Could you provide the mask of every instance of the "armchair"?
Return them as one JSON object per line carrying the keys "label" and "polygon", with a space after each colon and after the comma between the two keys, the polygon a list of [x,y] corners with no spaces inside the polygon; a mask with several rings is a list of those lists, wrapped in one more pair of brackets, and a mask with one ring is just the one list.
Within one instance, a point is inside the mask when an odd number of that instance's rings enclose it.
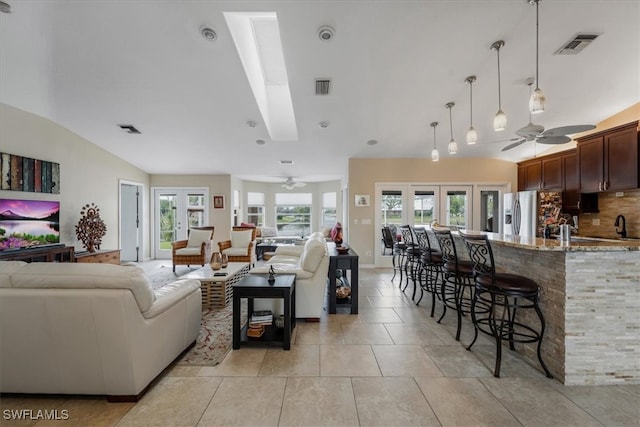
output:
{"label": "armchair", "polygon": [[231,239],[229,240],[218,242],[219,249],[222,254],[227,254],[228,258],[230,262],[245,262],[250,264],[250,268],[254,266],[257,258],[255,251],[256,227],[251,227],[233,226],[231,233]]}
{"label": "armchair", "polygon": [[184,240],[172,242],[172,249],[173,271],[175,274],[176,265],[185,265],[190,266],[191,264],[203,266],[210,261],[212,252],[211,242],[214,234],[214,226],[207,226],[205,227],[194,227],[189,230],[188,240]]}

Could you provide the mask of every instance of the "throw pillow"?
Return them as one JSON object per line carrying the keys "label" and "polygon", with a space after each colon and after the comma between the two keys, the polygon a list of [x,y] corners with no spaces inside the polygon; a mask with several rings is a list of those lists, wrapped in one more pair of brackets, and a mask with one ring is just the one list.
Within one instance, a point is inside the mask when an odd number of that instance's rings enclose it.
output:
{"label": "throw pillow", "polygon": [[203,242],[207,243],[211,238],[211,230],[200,230],[192,229],[189,233],[188,244],[187,242],[187,247],[193,248],[195,247],[199,248]]}
{"label": "throw pillow", "polygon": [[246,230],[244,231],[231,231],[231,240],[233,248],[248,248],[253,232],[250,230]]}
{"label": "throw pillow", "polygon": [[251,223],[245,223],[243,222],[239,225],[242,227],[251,227],[255,228],[256,226],[255,224]]}
{"label": "throw pillow", "polygon": [[272,227],[262,227],[261,232],[262,237],[277,237],[278,235],[276,228]]}

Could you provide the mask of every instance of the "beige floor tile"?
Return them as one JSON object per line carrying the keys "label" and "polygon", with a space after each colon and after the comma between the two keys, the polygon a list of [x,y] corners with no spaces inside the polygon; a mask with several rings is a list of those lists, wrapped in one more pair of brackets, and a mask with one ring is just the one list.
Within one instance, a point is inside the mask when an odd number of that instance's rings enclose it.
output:
{"label": "beige floor tile", "polygon": [[493,395],[497,397],[508,410],[524,425],[549,426],[574,426],[579,427],[602,426],[597,420],[550,385],[553,380],[529,378],[496,378],[492,377],[479,379]]}
{"label": "beige floor tile", "polygon": [[[340,344],[344,343],[341,324],[343,324],[335,320],[330,323],[321,322],[315,323],[308,323],[299,325],[296,338],[294,342],[297,345],[320,344]],[[358,322],[358,320],[354,315],[353,320]],[[344,317],[348,315],[343,315]]]}
{"label": "beige floor tile", "polygon": [[358,292],[359,296],[382,296],[384,295],[380,292],[379,288],[373,287],[367,286],[369,287],[359,287]]}
{"label": "beige floor tile", "polygon": [[198,425],[203,427],[214,426],[277,426],[279,419],[287,378],[237,378],[224,378],[203,415]]}
{"label": "beige floor tile", "polygon": [[359,376],[380,376],[381,373],[373,352],[369,345],[320,345],[320,372],[321,376],[342,376],[346,377]]}
{"label": "beige floor tile", "polygon": [[[547,378],[540,364],[536,361],[535,363],[524,359],[522,355],[509,349],[508,346],[503,345],[500,372],[500,377],[522,377]],[[496,353],[495,342],[490,345],[474,345],[471,350],[485,366],[493,372],[495,367]]]}
{"label": "beige floor tile", "polygon": [[319,345],[301,345],[297,344],[292,346],[289,351],[273,348],[268,349],[260,370],[259,376],[287,376],[291,377],[302,376],[320,376],[320,366]]}
{"label": "beige floor tile", "polygon": [[519,422],[507,411],[495,397],[488,392],[484,385],[475,378],[415,378],[416,381],[439,420],[445,426],[485,426],[489,427],[498,426],[522,426]]}
{"label": "beige floor tile", "polygon": [[197,376],[197,375],[201,368],[201,366],[185,366],[173,365],[165,374],[165,376],[184,377]]}
{"label": "beige floor tile", "polygon": [[350,378],[328,378],[289,378],[287,382],[280,420],[280,426],[358,426],[358,417]]}
{"label": "beige floor tile", "polygon": [[195,426],[207,407],[222,379],[215,377],[165,377],[154,386],[122,419],[117,425],[118,427],[135,426]]}
{"label": "beige floor tile", "polygon": [[423,302],[420,306],[410,307],[397,307],[392,309],[398,314],[404,323],[418,323],[433,322],[435,325],[435,321],[430,316],[430,306],[426,305]]}
{"label": "beige floor tile", "polygon": [[[69,401],[63,398],[33,397],[24,395],[26,396],[6,397],[0,398],[0,426],[4,427],[15,426],[33,426],[39,421],[38,415],[44,413],[41,411],[52,411],[57,410],[59,412],[66,408],[63,405]],[[5,411],[11,411],[6,414]]]}
{"label": "beige floor tile", "polygon": [[82,398],[67,401],[62,403],[58,409],[67,411],[68,419],[64,419],[41,421],[36,424],[37,427],[57,426],[82,427],[90,426],[93,427],[106,427],[115,426],[136,404],[132,402],[122,403],[111,403],[104,399],[95,398],[97,399]]}
{"label": "beige floor tile", "polygon": [[394,343],[402,345],[406,344],[421,345],[442,345],[443,343],[441,339],[432,331],[433,328],[424,323],[405,323],[401,324],[386,324],[385,326],[392,338]]}
{"label": "beige floor tile", "polygon": [[389,308],[363,308],[359,309],[358,318],[364,322],[371,323],[402,323],[403,320],[396,314],[395,309]]}
{"label": "beige floor tile", "polygon": [[353,378],[352,383],[361,425],[396,426],[408,426],[412,425],[429,426],[436,426],[440,425],[434,414],[413,378],[386,377],[382,378]]}
{"label": "beige floor tile", "polygon": [[380,308],[385,307],[391,307],[389,308],[398,307],[404,307],[408,306],[412,304],[410,299],[405,296],[381,296],[379,297],[371,296],[367,297],[372,307]]}
{"label": "beige floor tile", "polygon": [[206,366],[201,368],[197,375],[200,376],[213,376],[217,377],[228,376],[257,376],[263,361],[266,354],[267,348],[258,348],[242,347],[239,349],[230,351],[221,363],[215,366]]}
{"label": "beige floor tile", "polygon": [[640,396],[629,392],[630,388],[623,386],[565,386],[554,381],[553,387],[573,402],[584,409],[605,426],[636,426],[640,424]]}
{"label": "beige floor tile", "polygon": [[392,296],[399,297],[404,295],[400,289],[399,290],[397,286],[389,286],[391,287],[379,288],[378,289],[379,293],[383,296]]}
{"label": "beige floor tile", "polygon": [[427,354],[423,347],[416,345],[374,345],[372,348],[383,376],[396,376],[415,377],[419,376],[430,377],[438,377],[443,375],[442,373]]}
{"label": "beige floor tile", "polygon": [[460,378],[467,377],[483,377],[492,376],[493,372],[481,362],[473,352],[467,351],[461,344],[447,346],[425,346],[425,350],[430,357],[446,377],[456,377]]}
{"label": "beige floor tile", "polygon": [[378,323],[368,323],[362,322],[347,325],[343,323],[342,327],[343,335],[345,344],[394,344],[384,324]]}

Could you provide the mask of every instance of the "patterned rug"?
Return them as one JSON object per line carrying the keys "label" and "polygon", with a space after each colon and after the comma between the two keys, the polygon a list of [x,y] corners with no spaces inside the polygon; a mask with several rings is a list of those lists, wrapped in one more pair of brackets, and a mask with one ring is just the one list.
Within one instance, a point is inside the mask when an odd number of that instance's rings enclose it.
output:
{"label": "patterned rug", "polygon": [[[208,309],[203,312],[200,332],[195,345],[176,362],[177,365],[190,366],[213,366],[219,364],[230,350],[232,345],[232,305],[223,308],[215,309]],[[182,276],[196,270],[201,267],[176,266],[176,273],[173,273],[171,260],[154,260],[135,264],[143,269],[154,289],[158,288],[177,279]],[[243,300],[241,315],[241,321],[246,323],[247,315],[246,300]]]}

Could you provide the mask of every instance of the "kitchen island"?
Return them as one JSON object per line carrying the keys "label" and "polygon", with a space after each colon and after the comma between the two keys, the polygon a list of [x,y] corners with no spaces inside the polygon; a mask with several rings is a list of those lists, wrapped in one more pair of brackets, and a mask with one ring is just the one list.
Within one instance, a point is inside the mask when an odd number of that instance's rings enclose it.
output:
{"label": "kitchen island", "polygon": [[[640,384],[640,241],[621,241],[601,239],[576,239],[569,243],[554,239],[528,238],[490,233],[483,233],[489,236],[494,254],[497,271],[524,275],[536,281],[540,287],[540,306],[546,320],[546,328],[542,346],[543,359],[556,379],[567,385],[593,385]],[[534,344],[515,346],[535,367],[538,363]],[[459,256],[468,254],[459,236],[455,239]],[[534,324],[538,321],[532,317],[525,320]],[[530,313],[520,312],[518,316],[526,316]]]}

